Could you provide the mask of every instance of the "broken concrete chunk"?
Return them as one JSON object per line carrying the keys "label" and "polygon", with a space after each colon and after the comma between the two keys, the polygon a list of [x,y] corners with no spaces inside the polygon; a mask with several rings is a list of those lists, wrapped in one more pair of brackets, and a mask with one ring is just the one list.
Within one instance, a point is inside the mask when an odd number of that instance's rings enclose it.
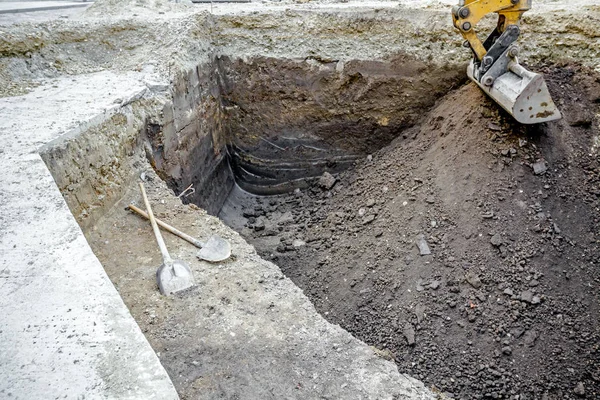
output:
{"label": "broken concrete chunk", "polygon": [[431,254],[428,244],[425,239],[423,235],[419,235],[417,238],[416,243],[422,256]]}
{"label": "broken concrete chunk", "polygon": [[533,164],[532,166],[534,173],[534,174],[539,175],[545,173],[547,170],[546,162],[543,160]]}
{"label": "broken concrete chunk", "polygon": [[320,178],[319,177],[318,185],[322,188],[326,190],[330,190],[335,184],[336,183],[336,179],[333,175],[328,172],[324,172]]}

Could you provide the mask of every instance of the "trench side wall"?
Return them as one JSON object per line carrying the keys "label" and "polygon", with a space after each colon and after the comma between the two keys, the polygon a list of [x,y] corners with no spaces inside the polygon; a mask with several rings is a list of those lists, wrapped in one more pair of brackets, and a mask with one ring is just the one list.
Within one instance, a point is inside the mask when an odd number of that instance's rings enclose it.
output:
{"label": "trench side wall", "polygon": [[214,63],[210,62],[176,75],[172,89],[172,101],[167,102],[162,109],[158,124],[148,126],[148,134],[152,148],[151,160],[158,173],[178,195],[192,183],[195,192],[181,199],[186,203],[195,203],[214,215],[218,212],[234,184],[227,162],[225,124],[220,92],[221,76]]}

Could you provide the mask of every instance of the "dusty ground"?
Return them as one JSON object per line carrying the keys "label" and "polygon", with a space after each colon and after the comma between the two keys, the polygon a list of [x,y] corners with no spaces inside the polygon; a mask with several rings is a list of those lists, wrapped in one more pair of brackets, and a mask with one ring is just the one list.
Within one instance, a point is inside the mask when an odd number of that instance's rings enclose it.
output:
{"label": "dusty ground", "polygon": [[183,205],[153,172],[150,166],[146,165],[145,186],[157,217],[202,240],[215,233],[231,242],[233,256],[215,265],[196,259],[197,248],[170,234],[165,234],[164,238],[173,258],[182,260],[190,266],[196,279],[196,287],[170,298],[160,295],[156,287],[156,269],[162,262],[149,222],[124,209],[130,203],[142,204],[138,185],[133,183],[123,198],[86,236],[96,254],[167,371],[182,399],[406,399],[429,400],[435,398],[421,382],[398,372],[385,354],[357,340],[339,326],[331,324],[321,317],[307,298],[275,265],[260,258],[252,246],[248,245],[240,236],[198,207]]}
{"label": "dusty ground", "polygon": [[[564,114],[564,120],[540,126],[518,126],[472,84],[446,95],[418,126],[406,131],[389,146],[341,175],[330,191],[316,185],[311,189],[282,197],[256,198],[237,191],[221,214],[224,220],[241,231],[266,259],[274,261],[309,296],[323,316],[345,328],[364,341],[392,355],[400,369],[422,379],[427,384],[462,399],[485,398],[536,399],[596,398],[600,397],[600,260],[599,255],[600,157],[598,153],[600,76],[575,66],[544,67],[551,90]],[[422,234],[432,254],[421,256],[417,244]]]}

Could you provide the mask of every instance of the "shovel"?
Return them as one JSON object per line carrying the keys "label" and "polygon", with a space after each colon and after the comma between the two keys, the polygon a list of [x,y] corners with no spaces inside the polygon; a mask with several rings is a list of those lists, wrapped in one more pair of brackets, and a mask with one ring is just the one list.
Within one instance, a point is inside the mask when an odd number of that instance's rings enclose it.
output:
{"label": "shovel", "polygon": [[179,292],[194,286],[194,279],[191,271],[188,265],[179,260],[173,260],[170,256],[167,249],[155,219],[142,182],[139,183],[146,209],[158,244],[163,258],[163,263],[159,268],[157,272],[157,281],[160,292],[166,296]]}
{"label": "shovel", "polygon": [[[231,247],[228,241],[218,236],[213,235],[204,243],[160,220],[155,218],[157,224],[166,230],[176,235],[201,249],[197,254],[197,258],[211,262],[219,262],[228,259],[231,255]],[[146,218],[149,218],[148,214],[134,205],[129,205],[129,209]]]}

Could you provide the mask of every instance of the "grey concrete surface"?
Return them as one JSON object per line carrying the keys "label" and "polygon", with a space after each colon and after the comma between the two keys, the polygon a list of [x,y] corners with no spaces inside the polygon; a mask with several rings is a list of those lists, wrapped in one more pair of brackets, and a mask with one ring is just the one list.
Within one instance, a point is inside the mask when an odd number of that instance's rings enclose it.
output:
{"label": "grey concrete surface", "polygon": [[178,399],[177,394],[167,374],[90,248],[38,153],[38,148],[56,138],[103,120],[117,108],[113,101],[117,96],[126,99],[143,92],[145,88],[134,73],[120,75],[105,72],[72,78],[63,78],[42,86],[25,96],[0,99],[0,168],[3,172],[0,176],[0,291],[0,366],[0,398],[24,399],[77,398],[144,399]]}

